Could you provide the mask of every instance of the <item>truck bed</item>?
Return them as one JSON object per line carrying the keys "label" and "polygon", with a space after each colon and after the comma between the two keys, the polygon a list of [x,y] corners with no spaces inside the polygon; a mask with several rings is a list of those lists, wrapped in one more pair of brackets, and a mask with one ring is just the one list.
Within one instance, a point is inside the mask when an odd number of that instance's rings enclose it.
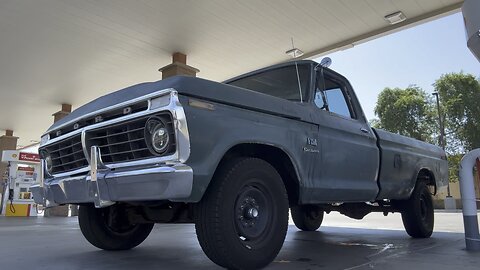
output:
{"label": "truck bed", "polygon": [[381,160],[378,182],[380,189],[377,199],[407,199],[414,188],[418,173],[423,169],[426,169],[432,172],[437,184],[437,189],[446,185],[448,180],[447,161],[443,150],[439,147],[414,139],[379,129],[374,129],[378,139],[378,145],[380,150]]}

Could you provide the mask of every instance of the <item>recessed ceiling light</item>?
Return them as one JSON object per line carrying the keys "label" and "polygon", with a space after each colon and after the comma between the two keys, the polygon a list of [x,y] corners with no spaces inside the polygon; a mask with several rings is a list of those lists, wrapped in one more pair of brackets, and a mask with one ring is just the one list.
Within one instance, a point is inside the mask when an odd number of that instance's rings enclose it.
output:
{"label": "recessed ceiling light", "polygon": [[385,16],[384,19],[390,23],[392,25],[405,21],[407,18],[403,12],[399,11]]}
{"label": "recessed ceiling light", "polygon": [[292,48],[294,49],[291,49],[285,52],[285,53],[293,58],[296,58],[301,56],[305,53],[304,52],[297,48]]}

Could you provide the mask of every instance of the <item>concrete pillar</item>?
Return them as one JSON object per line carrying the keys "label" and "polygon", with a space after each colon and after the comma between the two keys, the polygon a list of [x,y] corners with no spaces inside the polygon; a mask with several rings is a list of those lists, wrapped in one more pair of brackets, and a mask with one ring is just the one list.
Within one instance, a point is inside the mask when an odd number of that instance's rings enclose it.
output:
{"label": "concrete pillar", "polygon": [[[46,209],[44,215],[45,217],[58,216],[64,217],[68,217],[68,216],[70,205],[61,205],[63,206],[59,206]],[[72,105],[68,104],[62,104],[61,106],[61,110],[51,115],[54,117],[54,123],[60,120],[66,116],[70,113],[72,109]],[[76,212],[77,214],[75,215],[78,215],[78,211],[73,211],[72,209],[72,217]],[[71,207],[76,209],[79,207],[75,206]]]}
{"label": "concrete pillar", "polygon": [[[13,131],[11,130],[6,130],[5,134],[1,136],[0,137],[0,159],[4,150],[16,150],[17,146],[18,137],[13,136]],[[2,200],[3,200],[5,191],[6,189],[6,179],[4,176],[6,172],[7,167],[7,163],[1,162],[0,163],[0,192]],[[0,215],[2,210],[0,206]]]}
{"label": "concrete pillar", "polygon": [[196,77],[196,73],[200,72],[199,71],[199,70],[193,67],[187,65],[187,57],[184,53],[177,52],[172,55],[172,63],[159,69],[159,70],[162,74],[162,79],[166,79],[166,78],[175,76],[180,75]]}

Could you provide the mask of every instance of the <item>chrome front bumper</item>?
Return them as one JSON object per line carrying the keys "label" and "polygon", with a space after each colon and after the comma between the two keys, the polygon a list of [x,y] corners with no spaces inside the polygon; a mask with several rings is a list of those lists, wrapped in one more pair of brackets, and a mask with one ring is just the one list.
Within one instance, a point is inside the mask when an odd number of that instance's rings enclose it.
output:
{"label": "chrome front bumper", "polygon": [[47,207],[51,207],[63,204],[67,204],[94,203],[96,208],[107,207],[117,202],[136,201],[148,201],[161,200],[180,201],[190,196],[193,184],[193,172],[190,167],[181,163],[164,165],[154,164],[149,166],[118,169],[114,171],[104,165],[101,161],[101,156],[98,147],[94,146],[91,148],[90,163],[90,172],[88,175],[60,178],[55,178],[48,181],[44,181],[44,164],[42,159],[41,177],[41,184],[30,187],[36,204],[41,204]]}

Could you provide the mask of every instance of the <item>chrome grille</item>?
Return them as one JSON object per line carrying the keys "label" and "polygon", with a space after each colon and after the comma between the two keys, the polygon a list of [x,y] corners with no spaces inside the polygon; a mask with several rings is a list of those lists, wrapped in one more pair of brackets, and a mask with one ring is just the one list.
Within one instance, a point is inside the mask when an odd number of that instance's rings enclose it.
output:
{"label": "chrome grille", "polygon": [[[103,163],[108,164],[112,163],[132,161],[137,160],[155,157],[146,144],[144,128],[147,121],[150,116],[148,116],[116,124],[89,131],[87,131],[87,146],[89,150],[91,146],[99,146]],[[165,122],[170,133],[171,138],[175,137],[171,115],[167,113],[163,113],[155,116],[160,117]],[[175,142],[174,139],[165,155],[172,154],[175,150]]]}
{"label": "chrome grille", "polygon": [[81,140],[81,136],[77,135],[66,139],[56,143],[52,144],[40,149],[40,152],[46,151],[51,156],[52,160],[52,173],[55,174],[71,171],[88,166],[88,162],[84,155]]}
{"label": "chrome grille", "polygon": [[[144,101],[138,102],[124,107],[115,109],[93,116],[85,118],[80,120],[75,123],[70,124],[49,133],[51,139],[55,138],[64,134],[66,134],[80,128],[95,124],[96,123],[114,119],[124,116],[127,114],[138,113],[136,112],[144,111],[148,109],[148,101]],[[98,117],[100,117],[100,121],[99,122]]]}

